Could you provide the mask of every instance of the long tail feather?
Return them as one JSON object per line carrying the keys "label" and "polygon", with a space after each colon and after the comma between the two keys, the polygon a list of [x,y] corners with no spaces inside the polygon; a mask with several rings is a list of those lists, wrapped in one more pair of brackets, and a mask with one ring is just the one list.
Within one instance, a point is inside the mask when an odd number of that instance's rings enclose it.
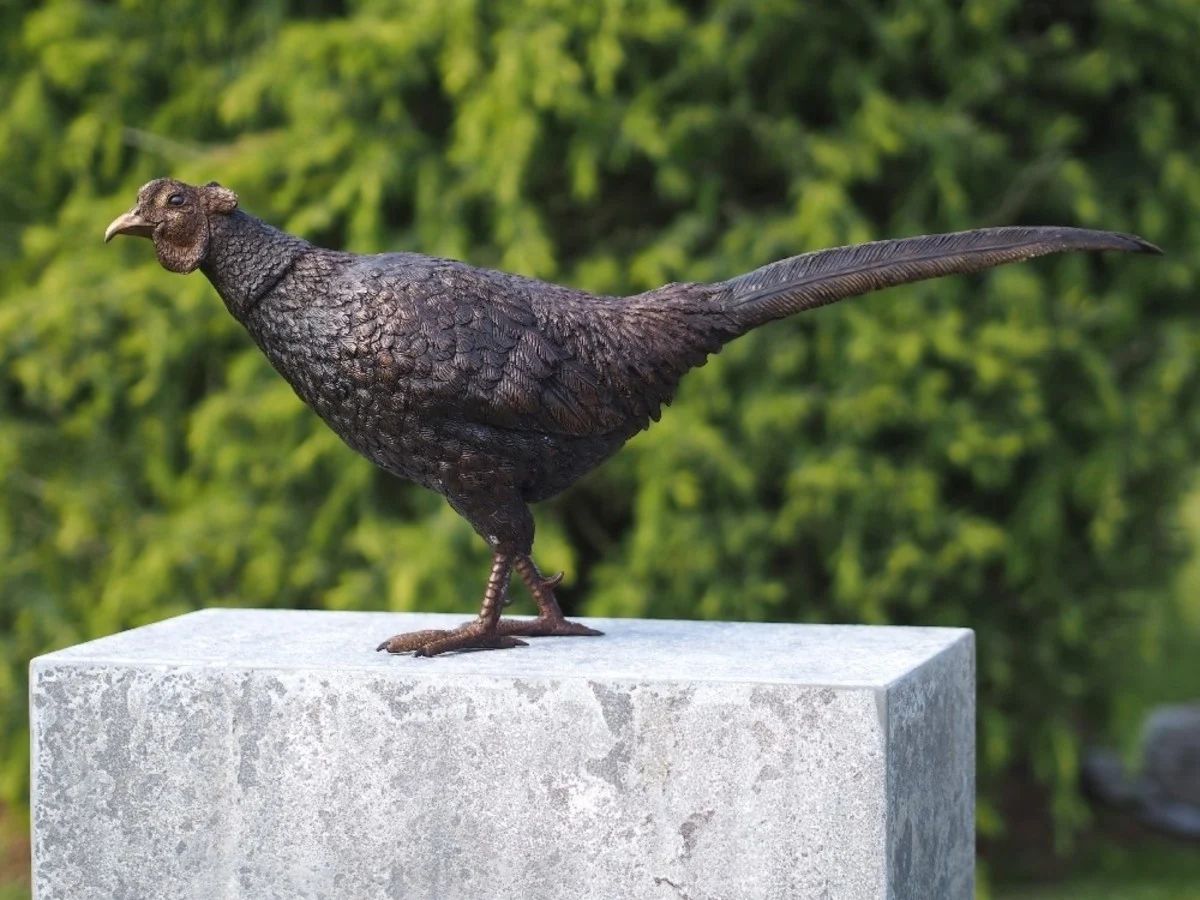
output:
{"label": "long tail feather", "polygon": [[817,251],[775,262],[723,283],[722,306],[747,328],[798,312],[887,287],[958,273],[966,273],[1053,253],[1071,251],[1113,251],[1162,253],[1156,246],[1134,235],[1065,227],[1001,227],[876,242]]}

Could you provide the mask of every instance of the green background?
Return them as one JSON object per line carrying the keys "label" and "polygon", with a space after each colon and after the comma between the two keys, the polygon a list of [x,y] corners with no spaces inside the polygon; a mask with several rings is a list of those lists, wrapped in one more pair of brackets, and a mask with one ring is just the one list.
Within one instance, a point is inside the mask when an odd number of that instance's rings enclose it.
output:
{"label": "green background", "polygon": [[973,626],[979,635],[979,827],[987,885],[1085,868],[1109,886],[1149,868],[1162,880],[1198,876],[1187,848],[1138,850],[1145,836],[1111,835],[1078,791],[1081,748],[1096,740],[1130,748],[1146,706],[1199,693],[1200,575],[1181,576],[1200,529],[1189,491],[1200,446],[1200,325],[1194,308],[1200,245],[1200,5],[1190,0],[1025,4],[997,0],[809,3],[775,0],[475,0],[260,3],[53,0],[0,6],[0,796],[18,872],[27,788],[26,665],[36,653],[206,605],[473,611],[486,573],[487,549],[438,497],[387,478],[342,445],[277,377],[200,277],[168,275],[142,241],[99,242],[104,227],[150,178],[166,174],[234,187],[245,209],[318,243],[366,252],[409,248],[611,293],[640,291],[667,281],[720,279],[804,250],[883,237],[1002,224],[1067,224],[1138,232],[1166,249],[1166,257],[1061,257],[858,299],[756,331],[689,376],[664,419],[581,485],[537,509],[541,568],[567,571],[563,605],[581,614]]}

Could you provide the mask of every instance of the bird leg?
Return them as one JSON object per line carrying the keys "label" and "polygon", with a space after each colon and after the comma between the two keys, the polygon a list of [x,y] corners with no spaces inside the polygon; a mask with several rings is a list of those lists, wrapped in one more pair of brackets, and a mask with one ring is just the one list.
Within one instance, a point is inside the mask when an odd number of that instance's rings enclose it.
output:
{"label": "bird leg", "polygon": [[499,630],[500,612],[504,604],[513,563],[511,555],[497,552],[494,556],[480,611],[476,619],[452,630],[434,629],[399,634],[381,643],[376,649],[396,653],[415,651],[414,656],[430,656],[449,651],[499,649],[523,646],[527,643]]}
{"label": "bird leg", "polygon": [[504,634],[535,637],[540,636],[598,636],[603,632],[565,619],[554,594],[554,588],[560,584],[563,577],[561,572],[549,578],[542,575],[529,555],[516,555],[515,567],[539,608],[539,616],[531,620],[506,619],[499,623]]}
{"label": "bird leg", "polygon": [[[496,552],[493,558],[493,563],[479,614],[476,619],[452,630],[434,629],[399,634],[381,643],[377,648],[394,654],[413,651],[415,656],[431,656],[450,651],[499,649],[526,645],[516,636],[588,636],[601,635],[599,631],[564,618],[553,592],[562,579],[561,573],[550,578],[543,577],[529,555],[513,555]],[[510,573],[514,565],[538,606],[539,616],[533,619],[500,619],[500,611],[505,605]]]}

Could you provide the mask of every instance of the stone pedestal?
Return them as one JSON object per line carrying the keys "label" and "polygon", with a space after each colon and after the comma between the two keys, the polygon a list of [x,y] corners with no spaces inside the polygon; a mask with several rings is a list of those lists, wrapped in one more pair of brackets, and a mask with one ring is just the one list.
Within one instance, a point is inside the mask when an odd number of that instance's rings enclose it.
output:
{"label": "stone pedestal", "polygon": [[213,609],[42,656],[31,663],[34,882],[39,900],[98,898],[401,898],[705,898],[971,898],[974,887],[974,666],[972,634],[956,629],[590,620],[606,637],[535,639],[526,648],[424,659],[374,653],[377,641],[398,631],[458,624],[460,616]]}

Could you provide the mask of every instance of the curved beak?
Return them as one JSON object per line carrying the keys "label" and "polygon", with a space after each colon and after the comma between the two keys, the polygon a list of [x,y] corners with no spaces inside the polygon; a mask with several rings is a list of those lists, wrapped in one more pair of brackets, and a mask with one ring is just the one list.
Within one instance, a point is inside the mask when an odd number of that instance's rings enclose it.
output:
{"label": "curved beak", "polygon": [[135,209],[120,216],[111,223],[107,228],[104,235],[104,242],[109,242],[116,234],[123,234],[147,237],[152,235],[155,225],[141,216]]}

